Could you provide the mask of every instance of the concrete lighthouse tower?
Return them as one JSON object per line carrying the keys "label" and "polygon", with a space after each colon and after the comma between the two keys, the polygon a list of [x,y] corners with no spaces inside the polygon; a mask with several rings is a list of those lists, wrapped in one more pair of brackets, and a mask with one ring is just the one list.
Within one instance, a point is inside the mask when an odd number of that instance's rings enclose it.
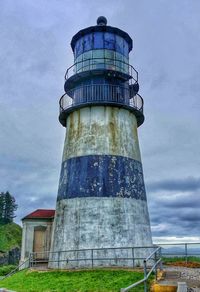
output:
{"label": "concrete lighthouse tower", "polygon": [[[115,27],[108,26],[106,18],[101,16],[97,20],[97,25],[85,28],[74,35],[71,42],[74,58],[74,64],[66,71],[65,93],[60,100],[60,110],[59,121],[66,128],[66,132],[57,201],[51,251],[56,253],[61,251],[97,248],[147,246],[152,244],[149,218],[137,132],[137,128],[144,122],[143,107],[143,99],[138,93],[139,88],[137,71],[129,63],[129,54],[132,49],[132,40],[127,33]],[[61,267],[68,267],[67,262],[63,260]],[[48,265],[57,267],[57,263],[52,262]],[[65,252],[61,255],[65,260]]]}

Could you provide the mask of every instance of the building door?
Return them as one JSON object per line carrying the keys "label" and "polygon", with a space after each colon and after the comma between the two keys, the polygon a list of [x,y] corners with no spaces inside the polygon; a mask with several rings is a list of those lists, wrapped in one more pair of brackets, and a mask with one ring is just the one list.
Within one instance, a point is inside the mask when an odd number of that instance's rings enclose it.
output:
{"label": "building door", "polygon": [[45,257],[45,250],[46,228],[41,226],[42,227],[35,227],[34,232],[33,253],[34,251],[35,253],[35,258],[40,259],[44,259]]}

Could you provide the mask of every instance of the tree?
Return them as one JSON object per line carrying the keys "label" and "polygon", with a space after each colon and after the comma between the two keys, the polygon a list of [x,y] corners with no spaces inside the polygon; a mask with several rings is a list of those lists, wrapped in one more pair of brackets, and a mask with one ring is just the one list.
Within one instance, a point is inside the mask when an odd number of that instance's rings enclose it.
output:
{"label": "tree", "polygon": [[1,192],[0,195],[0,223],[5,224],[12,222],[13,222],[13,218],[15,218],[15,211],[16,211],[18,206],[17,205],[15,201],[15,199],[9,192],[3,193],[5,192]]}
{"label": "tree", "polygon": [[0,193],[0,223],[3,223],[4,211],[4,204],[5,206],[4,201],[4,193]]}

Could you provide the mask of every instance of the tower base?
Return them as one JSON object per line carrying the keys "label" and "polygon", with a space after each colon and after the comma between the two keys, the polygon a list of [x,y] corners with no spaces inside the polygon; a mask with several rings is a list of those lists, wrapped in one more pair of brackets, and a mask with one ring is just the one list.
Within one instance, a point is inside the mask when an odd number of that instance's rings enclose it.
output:
{"label": "tower base", "polygon": [[[145,200],[139,200],[131,198],[113,198],[107,197],[103,198],[91,197],[84,198],[64,199],[57,202],[56,215],[54,225],[54,232],[52,246],[49,261],[49,268],[59,268],[63,269],[79,267],[104,266],[122,266],[131,267],[141,265],[142,261],[138,259],[145,258],[152,250],[146,247],[152,246],[152,242],[147,204]],[[133,255],[136,260],[133,261]]]}

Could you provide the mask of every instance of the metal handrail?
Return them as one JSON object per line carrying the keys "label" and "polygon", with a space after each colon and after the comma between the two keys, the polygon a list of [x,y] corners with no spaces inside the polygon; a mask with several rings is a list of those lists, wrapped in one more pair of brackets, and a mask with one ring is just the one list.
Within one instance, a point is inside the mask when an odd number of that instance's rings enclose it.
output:
{"label": "metal handrail", "polygon": [[[147,246],[145,247],[135,246],[133,247],[115,247],[105,248],[83,249],[78,249],[61,251],[57,251],[49,252],[51,251],[39,252],[32,252],[30,255],[30,266],[31,266],[38,263],[43,263],[44,261],[48,261],[48,263],[55,262],[57,262],[59,268],[60,263],[62,262],[71,263],[69,262],[74,262],[89,261],[91,264],[92,269],[94,266],[94,261],[126,260],[132,262],[132,266],[135,267],[135,261],[138,260],[144,260],[145,258],[140,255],[136,256],[134,251],[138,250],[138,251],[143,249],[144,250],[150,249],[150,251],[156,247],[152,246]],[[127,254],[119,254],[121,255],[113,254],[109,254],[105,255],[99,254],[98,253],[99,252],[106,251],[106,252],[113,251],[121,251],[123,250],[127,252]],[[78,252],[84,252],[83,256]],[[95,256],[94,252],[97,252]]]}
{"label": "metal handrail", "polygon": [[[190,257],[195,256],[199,257],[200,253],[200,251],[192,251],[190,250],[190,246],[195,246],[199,245],[200,247],[200,242],[189,242],[185,243],[181,242],[183,243],[160,243],[156,245],[159,245],[162,249],[162,256],[167,258],[174,257],[174,256],[177,257],[181,258],[181,257],[185,258],[185,263],[187,264]],[[175,247],[179,247],[181,248],[179,251],[175,250],[172,249],[169,253],[166,248],[167,246],[171,248]]]}
{"label": "metal handrail", "polygon": [[188,244],[186,245],[200,245],[200,242],[182,242],[180,243],[157,243],[157,245],[161,246],[165,245],[166,246],[173,246],[174,245],[175,246]]}
{"label": "metal handrail", "polygon": [[138,94],[132,97],[131,97],[130,93],[129,88],[125,88],[121,86],[116,85],[104,84],[94,84],[92,85],[87,85],[75,88],[62,95],[59,102],[60,108],[60,112],[62,112],[69,108],[80,105],[92,103],[96,104],[101,103],[105,104],[108,103],[115,104],[119,104],[129,106],[143,113],[143,101],[142,97]]}
{"label": "metal handrail", "polygon": [[29,267],[30,265],[30,257],[22,263],[20,264],[13,270],[6,275],[4,277],[0,278],[0,281],[3,280],[8,277],[13,275],[14,274],[19,271],[19,268],[26,264],[28,261],[29,263]]}
{"label": "metal handrail", "polygon": [[160,250],[160,247],[156,247],[158,248],[152,252],[145,260],[147,262],[150,258],[151,260],[151,258],[156,252]]}
{"label": "metal handrail", "polygon": [[[151,248],[155,248],[155,246],[153,245],[149,246],[137,246],[121,247],[112,247],[96,248],[91,248],[77,249],[61,250],[58,252],[71,252],[84,251],[95,250],[93,251],[109,250],[125,250],[133,248],[138,249],[144,249]],[[31,252],[31,254],[37,254],[52,253],[56,253],[59,251],[50,252],[52,251],[45,251],[43,252]],[[157,245],[156,246],[157,248]]]}
{"label": "metal handrail", "polygon": [[[129,286],[125,288],[121,288],[120,291],[120,292],[124,292],[128,291],[133,288],[143,283],[144,283],[144,292],[147,292],[147,281],[153,271],[155,270],[156,276],[156,280],[157,278],[157,267],[160,263],[161,265],[161,247],[157,247],[156,250],[155,250],[143,261],[144,265],[144,278]],[[154,264],[151,268],[149,272],[147,274],[147,261],[151,259],[152,259],[153,255],[154,257],[155,262]],[[159,258],[157,261],[157,252],[159,252]]]}
{"label": "metal handrail", "polygon": [[[131,65],[130,64],[120,60],[111,58],[90,58],[88,59],[82,60],[75,63],[68,68],[65,74],[65,80],[69,79],[70,77],[74,75],[82,72],[97,69],[92,66],[103,66],[101,65],[105,66],[104,69],[109,69],[115,71],[116,71],[130,75],[132,79],[136,82],[138,82],[138,73],[136,69]],[[98,60],[102,60],[102,62],[96,63],[94,62]],[[125,70],[121,68],[124,67],[127,66],[128,70]],[[79,70],[78,68],[77,68],[80,63],[82,65]],[[117,63],[118,62],[123,66],[118,66]],[[109,66],[113,66],[115,68],[109,68]],[[110,62],[109,61],[114,63],[107,63],[105,62]],[[88,64],[86,65],[84,65],[84,64],[88,62]]]}

